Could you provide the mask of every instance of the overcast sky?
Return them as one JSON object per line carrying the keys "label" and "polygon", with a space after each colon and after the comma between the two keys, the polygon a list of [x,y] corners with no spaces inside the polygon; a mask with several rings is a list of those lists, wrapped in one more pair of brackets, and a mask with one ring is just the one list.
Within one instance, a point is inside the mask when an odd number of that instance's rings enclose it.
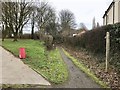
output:
{"label": "overcast sky", "polygon": [[[62,10],[65,9],[67,9],[74,13],[76,20],[76,22],[79,28],[80,23],[84,23],[88,29],[91,29],[92,27],[92,21],[95,16],[96,23],[97,22],[99,22],[100,25],[104,24],[103,23],[103,18],[102,18],[105,12],[110,4],[113,0],[42,0],[43,1],[49,2],[49,4],[50,4],[55,8],[57,13]],[[42,1],[40,0],[32,0],[35,1],[39,1],[37,2]]]}
{"label": "overcast sky", "polygon": [[76,20],[77,24],[80,25],[78,24],[83,23],[88,27],[86,28],[91,29],[92,27],[92,21],[95,16],[96,22],[99,22],[100,25],[104,24],[103,23],[103,18],[102,20],[103,15],[105,12],[105,11],[108,7],[112,1],[113,0],[44,0],[48,2],[56,9],[57,13],[61,10],[64,9],[68,9],[74,13]]}

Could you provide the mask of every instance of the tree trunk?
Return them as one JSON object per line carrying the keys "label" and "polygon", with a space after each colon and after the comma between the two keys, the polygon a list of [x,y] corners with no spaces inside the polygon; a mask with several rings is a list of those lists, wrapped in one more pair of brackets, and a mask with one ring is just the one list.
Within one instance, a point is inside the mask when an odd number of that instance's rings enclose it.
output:
{"label": "tree trunk", "polygon": [[2,36],[2,40],[3,42],[6,37],[8,28],[6,25],[4,29],[4,25],[3,24]]}
{"label": "tree trunk", "polygon": [[8,33],[8,38],[12,38],[12,34],[10,28],[7,28],[8,30],[7,29]]}
{"label": "tree trunk", "polygon": [[16,28],[16,32],[14,32],[14,40],[12,41],[17,41],[18,35],[18,28]]}
{"label": "tree trunk", "polygon": [[2,29],[1,35],[0,39],[1,37],[3,42],[4,40],[3,35],[3,31]]}
{"label": "tree trunk", "polygon": [[6,35],[5,34],[3,30],[2,32],[2,41],[4,41]]}
{"label": "tree trunk", "polygon": [[23,33],[23,27],[21,27],[21,29],[19,33],[19,37],[21,40]]}
{"label": "tree trunk", "polygon": [[2,41],[4,41],[4,37],[5,35],[4,30],[4,26],[3,24],[2,35]]}
{"label": "tree trunk", "polygon": [[12,41],[17,41],[17,34],[14,34],[14,40]]}
{"label": "tree trunk", "polygon": [[[31,37],[31,39],[34,39],[34,23],[32,26]],[[34,21],[33,20],[33,22],[34,22]]]}
{"label": "tree trunk", "polygon": [[35,16],[33,12],[32,19],[32,28],[31,35],[31,39],[34,39],[34,27],[35,21],[34,20]]}

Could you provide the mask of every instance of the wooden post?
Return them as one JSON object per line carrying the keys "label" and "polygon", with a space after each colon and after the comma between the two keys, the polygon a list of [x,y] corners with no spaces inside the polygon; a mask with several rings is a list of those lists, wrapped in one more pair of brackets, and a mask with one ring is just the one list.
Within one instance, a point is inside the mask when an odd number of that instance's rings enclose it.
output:
{"label": "wooden post", "polygon": [[110,52],[109,54],[110,50],[110,33],[108,31],[106,34],[106,65],[105,70],[107,73],[108,69],[109,56]]}

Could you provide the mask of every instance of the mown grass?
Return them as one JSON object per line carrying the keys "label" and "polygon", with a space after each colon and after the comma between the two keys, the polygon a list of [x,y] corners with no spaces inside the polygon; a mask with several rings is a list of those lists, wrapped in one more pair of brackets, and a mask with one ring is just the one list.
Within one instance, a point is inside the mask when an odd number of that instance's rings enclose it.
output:
{"label": "mown grass", "polygon": [[107,88],[107,85],[102,81],[93,74],[95,73],[92,72],[84,65],[79,61],[73,57],[66,51],[63,49],[64,53],[68,56],[77,67],[79,67],[80,71],[81,70],[94,80],[94,81],[100,85],[105,88]]}
{"label": "mown grass", "polygon": [[44,48],[43,42],[32,40],[19,40],[16,42],[14,42],[10,39],[6,39],[6,40],[2,42],[2,46],[6,49],[13,53],[14,55],[18,57],[19,53],[19,49],[20,47],[24,47],[26,51],[26,57],[27,55],[26,59],[21,60],[26,64],[27,64],[32,68],[39,73],[48,80],[53,83],[57,83],[55,84],[61,83],[67,80],[68,74],[67,68],[61,57],[60,53],[59,53],[58,49],[55,49],[50,51],[46,51],[45,46]]}

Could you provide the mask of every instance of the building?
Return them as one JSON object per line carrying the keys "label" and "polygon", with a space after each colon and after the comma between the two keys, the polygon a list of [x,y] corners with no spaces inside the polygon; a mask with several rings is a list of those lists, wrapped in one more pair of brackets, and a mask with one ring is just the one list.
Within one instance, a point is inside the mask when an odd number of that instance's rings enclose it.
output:
{"label": "building", "polygon": [[103,25],[113,24],[116,23],[120,22],[120,0],[113,0],[113,1],[105,12],[105,14],[103,16]]}
{"label": "building", "polygon": [[84,29],[80,29],[82,30],[76,30],[79,31],[72,35],[75,37],[76,36],[80,36],[88,31]]}

